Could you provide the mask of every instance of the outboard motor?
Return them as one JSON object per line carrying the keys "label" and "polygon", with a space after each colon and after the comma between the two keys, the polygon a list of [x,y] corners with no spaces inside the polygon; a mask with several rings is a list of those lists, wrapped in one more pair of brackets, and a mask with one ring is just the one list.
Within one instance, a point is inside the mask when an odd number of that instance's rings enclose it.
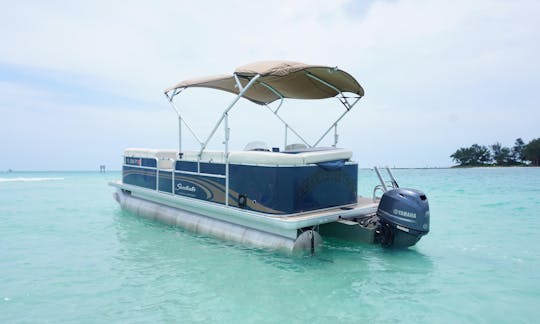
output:
{"label": "outboard motor", "polygon": [[397,188],[385,192],[382,197],[377,211],[377,215],[380,220],[380,224],[378,232],[379,240],[382,246],[400,248],[412,246],[417,243],[420,238],[429,232],[429,206],[427,198],[423,192],[413,189]]}

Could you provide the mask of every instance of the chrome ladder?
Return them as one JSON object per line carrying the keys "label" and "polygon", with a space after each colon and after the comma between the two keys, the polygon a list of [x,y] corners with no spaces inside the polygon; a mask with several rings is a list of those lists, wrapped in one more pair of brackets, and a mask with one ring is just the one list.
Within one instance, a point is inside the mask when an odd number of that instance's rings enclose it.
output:
{"label": "chrome ladder", "polygon": [[376,173],[378,178],[379,178],[380,184],[376,186],[375,187],[373,191],[373,202],[381,198],[376,196],[377,191],[381,191],[384,193],[383,194],[389,190],[388,188],[391,187],[391,189],[395,189],[399,188],[399,186],[389,167],[387,166],[383,168],[386,170],[390,180],[385,181],[383,178],[379,169],[376,165],[373,169]]}

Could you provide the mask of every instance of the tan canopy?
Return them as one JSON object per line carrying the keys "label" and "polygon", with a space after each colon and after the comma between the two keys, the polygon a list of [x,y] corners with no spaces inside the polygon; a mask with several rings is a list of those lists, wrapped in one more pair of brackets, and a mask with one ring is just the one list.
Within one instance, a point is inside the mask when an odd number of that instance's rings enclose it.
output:
{"label": "tan canopy", "polygon": [[[280,99],[280,95],[285,98],[302,99],[318,99],[329,98],[345,92],[356,94],[360,97],[364,95],[364,90],[356,80],[348,73],[333,67],[317,66],[288,61],[264,61],[238,67],[234,72],[238,77],[243,87],[256,75],[261,75],[252,86],[245,92],[244,97],[258,104],[267,104]],[[201,87],[212,88],[238,94],[239,90],[233,75],[220,75],[183,81],[170,88],[166,89],[165,93],[178,89],[194,87]]]}

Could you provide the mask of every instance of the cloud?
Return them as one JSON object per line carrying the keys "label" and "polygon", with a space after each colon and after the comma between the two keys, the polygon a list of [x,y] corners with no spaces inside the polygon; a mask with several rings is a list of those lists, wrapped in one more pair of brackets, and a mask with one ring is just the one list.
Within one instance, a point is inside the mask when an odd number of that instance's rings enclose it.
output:
{"label": "cloud", "polygon": [[[478,1],[385,1],[373,2],[360,17],[348,13],[353,2],[341,1],[308,1],[265,3],[237,1],[216,3],[207,1],[191,2],[166,1],[149,3],[144,1],[123,2],[95,1],[90,3],[78,4],[55,2],[14,3],[4,10],[2,20],[7,28],[2,28],[2,53],[0,57],[3,62],[51,68],[99,76],[118,85],[119,81],[132,85],[152,86],[166,81],[165,76],[172,81],[192,74],[229,72],[236,66],[253,60],[280,57],[324,64],[344,64],[356,68],[369,65],[362,61],[377,63],[384,59],[397,65],[421,64],[421,58],[431,58],[426,64],[438,62],[439,55],[449,59],[448,63],[470,68],[487,67],[503,67],[500,63],[519,55],[535,54],[525,49],[536,45],[518,46],[536,36],[539,25],[535,16],[539,6],[534,2]],[[450,66],[444,71],[455,70],[456,66]],[[193,65],[193,60],[205,65]]]}
{"label": "cloud", "polygon": [[[366,96],[341,128],[343,144],[353,144],[356,153],[371,150],[367,158],[387,157],[387,147],[393,147],[396,132],[409,141],[402,144],[404,156],[398,158],[409,166],[424,165],[427,159],[438,165],[451,164],[448,156],[454,147],[465,144],[467,138],[490,139],[511,143],[517,137],[531,138],[536,136],[536,127],[530,126],[531,116],[537,116],[539,75],[540,4],[535,1],[367,1],[279,1],[275,2],[235,1],[222,2],[206,1],[146,1],[112,2],[100,0],[80,3],[59,1],[11,2],[0,13],[0,66],[32,72],[15,80],[11,74],[0,77],[0,111],[12,107],[42,107],[47,109],[88,107],[109,112],[115,124],[126,132],[132,131],[125,118],[144,115],[144,110],[153,111],[140,120],[130,119],[133,124],[147,123],[150,131],[164,136],[176,133],[174,117],[162,94],[163,89],[181,80],[198,76],[232,72],[236,66],[263,59],[290,59],[316,64],[336,65],[352,73],[366,89]],[[198,126],[217,119],[210,107],[228,102],[232,98],[227,93],[183,97],[183,108],[196,107],[189,119]],[[252,110],[245,105],[238,108],[239,126],[246,125],[249,131],[237,131],[238,138],[250,138]],[[326,125],[330,117],[322,113],[309,115],[309,125]],[[282,130],[278,122],[264,131],[281,134]],[[154,118],[164,118],[171,129],[164,130]],[[306,127],[307,137],[316,137],[315,127]],[[29,116],[19,113],[17,123],[24,123]],[[359,137],[376,144],[357,145]],[[415,138],[430,136],[420,146]],[[144,142],[144,135],[133,135],[135,139]],[[135,108],[141,112],[125,113]],[[495,124],[498,128],[480,126]]]}

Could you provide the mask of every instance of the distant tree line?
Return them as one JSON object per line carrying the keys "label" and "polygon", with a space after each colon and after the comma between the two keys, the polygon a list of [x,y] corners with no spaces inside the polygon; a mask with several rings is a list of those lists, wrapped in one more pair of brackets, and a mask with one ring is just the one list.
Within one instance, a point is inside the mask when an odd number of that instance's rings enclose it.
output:
{"label": "distant tree line", "polygon": [[470,147],[460,148],[450,156],[460,166],[508,166],[527,165],[540,166],[540,138],[534,139],[527,144],[520,138],[517,138],[512,148],[504,147],[498,142],[488,147],[483,145],[474,144]]}

